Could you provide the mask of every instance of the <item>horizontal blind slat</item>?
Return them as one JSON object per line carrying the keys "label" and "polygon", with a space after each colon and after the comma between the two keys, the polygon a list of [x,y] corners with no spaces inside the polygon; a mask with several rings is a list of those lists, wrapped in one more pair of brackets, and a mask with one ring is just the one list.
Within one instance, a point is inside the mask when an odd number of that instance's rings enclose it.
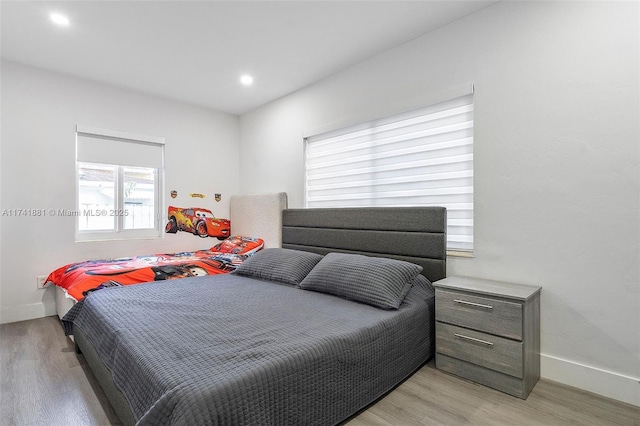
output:
{"label": "horizontal blind slat", "polygon": [[[339,188],[344,188],[377,185],[384,185],[398,183],[411,183],[437,181],[443,181],[442,186],[451,186],[444,183],[444,181],[450,182],[457,179],[473,178],[473,172],[468,170],[463,171],[425,174],[375,179],[360,180],[356,181],[334,183],[324,184],[320,183],[314,184],[309,181],[308,190],[327,190]],[[314,179],[315,182],[320,179]]]}
{"label": "horizontal blind slat", "polygon": [[349,169],[338,172],[331,172],[319,174],[315,174],[309,179],[320,178],[324,176],[330,177],[337,176],[345,176],[369,173],[374,173],[384,171],[427,166],[450,164],[464,162],[469,162],[473,160],[473,154],[466,154],[457,156],[445,158],[431,159],[427,160],[411,161],[399,164],[393,164],[382,166],[365,167],[357,169]]}
{"label": "horizontal blind slat", "polygon": [[387,145],[391,145],[412,140],[424,138],[431,138],[435,136],[441,136],[452,133],[472,129],[473,125],[473,121],[466,121],[464,122],[450,125],[433,129],[428,129],[381,138],[376,139],[372,141],[368,141],[346,145],[339,148],[325,147],[325,149],[313,148],[308,151],[308,158],[313,159],[319,157],[339,154],[354,151],[359,151],[368,148],[375,148]]}
{"label": "horizontal blind slat", "polygon": [[472,151],[473,142],[473,138],[469,138],[457,139],[449,141],[399,149],[372,154],[366,154],[358,155],[336,159],[322,160],[318,157],[312,158],[308,158],[308,163],[309,169],[313,169],[332,166],[340,164],[351,164],[363,161],[397,157],[413,154],[429,154],[436,158],[441,157],[447,157],[442,155],[438,155],[438,151],[454,148],[463,147],[469,147]]}

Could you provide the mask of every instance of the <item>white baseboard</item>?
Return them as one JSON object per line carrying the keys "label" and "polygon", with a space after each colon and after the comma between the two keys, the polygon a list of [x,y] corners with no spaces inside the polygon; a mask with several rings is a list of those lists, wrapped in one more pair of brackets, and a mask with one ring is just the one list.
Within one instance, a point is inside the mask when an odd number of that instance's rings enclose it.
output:
{"label": "white baseboard", "polygon": [[8,307],[0,308],[0,323],[9,323],[33,319],[56,315],[56,306],[55,301],[47,301],[49,302],[44,302]]}
{"label": "white baseboard", "polygon": [[581,364],[549,355],[541,354],[541,377],[558,382],[630,404],[640,406],[640,378],[636,378],[620,374]]}

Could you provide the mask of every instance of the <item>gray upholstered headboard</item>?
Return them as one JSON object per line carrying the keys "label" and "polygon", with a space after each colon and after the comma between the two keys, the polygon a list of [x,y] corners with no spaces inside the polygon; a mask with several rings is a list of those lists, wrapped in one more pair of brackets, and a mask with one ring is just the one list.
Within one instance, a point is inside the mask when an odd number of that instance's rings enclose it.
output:
{"label": "gray upholstered headboard", "polygon": [[433,282],[446,277],[446,209],[442,207],[373,207],[369,208],[341,208],[283,209],[282,247],[287,248],[308,251],[324,254],[331,252],[343,252],[386,257],[409,261],[424,266],[423,275]]}

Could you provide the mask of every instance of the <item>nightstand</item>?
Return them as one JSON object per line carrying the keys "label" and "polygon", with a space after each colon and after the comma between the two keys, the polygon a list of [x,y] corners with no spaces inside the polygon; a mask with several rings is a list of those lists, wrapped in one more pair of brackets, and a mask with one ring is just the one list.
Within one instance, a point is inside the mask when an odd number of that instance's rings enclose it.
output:
{"label": "nightstand", "polygon": [[436,290],[436,367],[442,370],[523,399],[527,398],[540,376],[540,287],[459,276],[452,276],[433,283]]}

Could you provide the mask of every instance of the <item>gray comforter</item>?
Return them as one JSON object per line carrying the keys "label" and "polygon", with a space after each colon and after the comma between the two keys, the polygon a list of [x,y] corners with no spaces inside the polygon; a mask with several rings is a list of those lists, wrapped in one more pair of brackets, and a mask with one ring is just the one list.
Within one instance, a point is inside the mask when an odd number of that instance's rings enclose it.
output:
{"label": "gray comforter", "polygon": [[182,279],[179,284],[172,282],[104,289],[88,296],[75,325],[86,337],[113,375],[114,381],[129,402],[134,416],[140,425],[328,425],[340,422],[375,400],[423,364],[433,354],[433,288],[414,286],[398,311],[388,311],[319,293],[230,274]]}

